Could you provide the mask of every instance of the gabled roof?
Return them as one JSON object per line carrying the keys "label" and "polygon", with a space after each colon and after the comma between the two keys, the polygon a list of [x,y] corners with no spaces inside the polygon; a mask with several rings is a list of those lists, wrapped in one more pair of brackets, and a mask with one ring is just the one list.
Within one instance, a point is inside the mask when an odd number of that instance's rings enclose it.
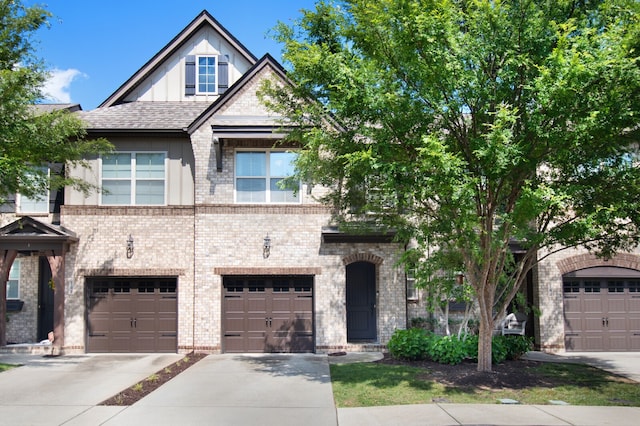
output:
{"label": "gabled roof", "polygon": [[74,112],[81,111],[82,109],[81,105],[76,103],[77,104],[67,103],[54,103],[50,104],[36,104],[32,106],[40,113],[46,113],[61,110],[66,110],[69,112]]}
{"label": "gabled roof", "polygon": [[[236,96],[254,77],[262,72],[266,68],[270,68],[284,83],[291,84],[284,69],[268,52],[264,56],[221,96],[214,102],[195,119],[188,128],[187,131],[190,134],[194,132]],[[266,121],[273,122],[274,117]],[[251,119],[255,121],[255,116]]]}
{"label": "gabled roof", "polygon": [[98,107],[110,107],[123,102],[127,95],[131,92],[146,78],[152,73],[171,55],[179,49],[198,31],[204,26],[210,26],[216,31],[250,63],[255,64],[257,58],[241,43],[212,16],[204,9],[193,21],[189,24],[173,39],[110,96]]}
{"label": "gabled roof", "polygon": [[1,228],[0,229],[0,249],[8,250],[15,250],[29,252],[51,251],[57,254],[66,252],[69,244],[74,243],[78,241],[77,235],[61,226],[46,224],[36,220],[28,216],[25,216]]}

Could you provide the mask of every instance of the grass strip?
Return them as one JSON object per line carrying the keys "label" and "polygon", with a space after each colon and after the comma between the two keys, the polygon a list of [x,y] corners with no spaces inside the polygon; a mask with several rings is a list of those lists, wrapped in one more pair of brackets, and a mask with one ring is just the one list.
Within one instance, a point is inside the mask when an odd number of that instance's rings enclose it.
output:
{"label": "grass strip", "polygon": [[541,376],[549,384],[512,389],[498,389],[482,386],[467,387],[447,385],[434,380],[430,371],[424,368],[374,363],[357,363],[353,364],[330,364],[334,398],[338,407],[361,407],[412,404],[427,404],[435,402],[466,403],[481,403],[494,404],[499,399],[514,399],[523,404],[550,404],[549,400],[559,400],[574,405],[613,406],[640,406],[640,384],[587,365],[544,363],[534,369],[535,373]]}

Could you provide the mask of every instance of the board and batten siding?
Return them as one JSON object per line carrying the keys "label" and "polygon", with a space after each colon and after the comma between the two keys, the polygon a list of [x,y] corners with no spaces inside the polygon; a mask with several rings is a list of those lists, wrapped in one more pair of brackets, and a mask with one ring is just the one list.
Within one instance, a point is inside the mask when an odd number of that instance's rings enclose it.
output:
{"label": "board and batten siding", "polygon": [[185,64],[186,57],[192,55],[226,55],[228,59],[228,71],[229,85],[231,85],[253,66],[241,55],[236,53],[235,49],[215,31],[209,28],[204,28],[197,32],[191,40],[167,59],[161,66],[152,73],[133,91],[126,97],[125,101],[195,101],[212,102],[220,95],[201,95],[191,96],[185,95],[185,83],[186,79]]}
{"label": "board and batten siding", "polygon": [[[166,178],[166,205],[173,206],[192,206],[194,202],[194,173],[193,169],[195,163],[191,144],[187,138],[169,138],[139,137],[135,139],[128,137],[109,137],[110,142],[114,145],[116,151],[133,151],[137,152],[152,151],[156,152],[161,151],[167,152],[168,162]],[[68,187],[65,191],[65,205],[100,206],[100,194],[94,190],[86,196],[81,192]],[[91,169],[76,168],[71,174],[95,185],[100,185],[99,162],[97,158],[89,159]]]}

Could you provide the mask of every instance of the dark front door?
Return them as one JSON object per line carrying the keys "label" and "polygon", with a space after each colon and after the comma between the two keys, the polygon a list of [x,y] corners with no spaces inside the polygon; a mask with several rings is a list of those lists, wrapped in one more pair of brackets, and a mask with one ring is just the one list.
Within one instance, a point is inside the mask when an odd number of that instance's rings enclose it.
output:
{"label": "dark front door", "polygon": [[346,268],[346,299],[347,321],[347,341],[367,341],[376,340],[377,336],[376,321],[376,303],[375,280],[375,265],[368,262],[358,262],[350,264]]}
{"label": "dark front door", "polygon": [[48,262],[45,257],[40,257],[39,262],[39,283],[38,306],[38,340],[40,341],[48,338],[48,333],[53,331],[54,291],[51,284],[52,273]]}

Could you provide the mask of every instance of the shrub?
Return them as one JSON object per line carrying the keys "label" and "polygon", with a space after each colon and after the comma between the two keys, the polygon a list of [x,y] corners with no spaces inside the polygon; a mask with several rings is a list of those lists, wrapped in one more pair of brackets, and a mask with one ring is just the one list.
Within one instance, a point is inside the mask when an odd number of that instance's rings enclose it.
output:
{"label": "shrub", "polygon": [[509,352],[508,347],[508,343],[505,336],[501,335],[493,336],[492,343],[492,363],[497,364],[504,362],[507,358],[508,352]]}
{"label": "shrub", "polygon": [[468,357],[468,349],[465,339],[461,340],[456,336],[434,336],[429,343],[428,353],[430,358],[438,363],[455,365],[461,363],[464,359]]}
{"label": "shrub", "polygon": [[[413,328],[406,330],[396,330],[388,343],[388,347],[391,354],[395,358],[411,360],[430,359],[439,363],[455,365],[468,358],[474,360],[478,359],[478,335],[473,335],[460,338],[456,336],[443,336],[435,335],[420,328]],[[508,360],[516,360],[532,348],[532,339],[524,336],[506,335],[508,336],[499,335],[492,338],[492,362],[498,364]]]}
{"label": "shrub", "polygon": [[402,359],[415,360],[423,359],[427,357],[427,350],[429,345],[430,335],[422,329],[418,328],[412,328],[405,330],[396,330],[388,343],[388,349],[393,357]]}
{"label": "shrub", "polygon": [[507,350],[507,359],[512,360],[516,360],[529,351],[533,348],[533,343],[532,338],[524,336],[516,335],[503,336],[508,344],[506,344]]}

